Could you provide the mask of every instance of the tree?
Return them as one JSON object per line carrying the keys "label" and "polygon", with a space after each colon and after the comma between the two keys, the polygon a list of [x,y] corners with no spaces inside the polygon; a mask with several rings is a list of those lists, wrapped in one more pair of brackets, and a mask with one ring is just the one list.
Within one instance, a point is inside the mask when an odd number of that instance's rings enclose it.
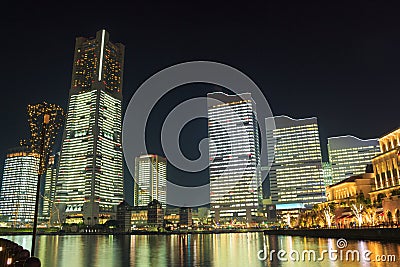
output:
{"label": "tree", "polygon": [[336,208],[336,204],[334,202],[330,202],[332,203],[328,203],[330,204],[328,205],[330,209],[332,212],[333,214]]}
{"label": "tree", "polygon": [[375,225],[376,221],[376,209],[370,205],[367,205],[365,212],[366,210],[366,218],[371,225]]}
{"label": "tree", "polygon": [[357,195],[356,199],[357,203],[361,204],[365,204],[365,197],[362,191],[361,190],[360,194]]}
{"label": "tree", "polygon": [[362,213],[363,209],[364,208],[362,204],[360,204],[357,208],[357,205],[353,204],[352,204],[351,208],[353,213],[355,216],[357,220],[359,228],[360,227],[361,227],[363,223],[363,217]]}
{"label": "tree", "polygon": [[332,211],[331,212],[330,206],[327,206],[323,211],[325,219],[326,225],[330,228],[332,224],[332,220],[333,220],[335,216]]}

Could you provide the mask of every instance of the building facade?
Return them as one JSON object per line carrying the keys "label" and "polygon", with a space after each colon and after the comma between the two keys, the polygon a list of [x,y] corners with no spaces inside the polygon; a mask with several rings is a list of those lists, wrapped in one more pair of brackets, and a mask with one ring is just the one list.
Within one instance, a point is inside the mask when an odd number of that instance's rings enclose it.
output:
{"label": "building facade", "polygon": [[259,204],[262,198],[260,170],[258,166],[260,161],[258,126],[255,103],[250,93],[235,95],[227,95],[223,93],[212,93],[208,95],[208,121],[209,147],[210,161],[209,165],[210,187],[211,215],[216,222],[233,220],[250,222],[252,217],[256,215]]}
{"label": "building facade", "polygon": [[323,175],[324,185],[326,187],[332,184],[332,166],[330,162],[323,162],[322,165],[322,171]]}
{"label": "building facade", "polygon": [[373,139],[363,140],[353,136],[348,135],[346,136],[332,137],[328,138],[328,146],[329,160],[332,166],[332,183],[335,184],[351,176],[364,173],[365,166],[371,163],[372,158],[379,153],[379,146],[378,139]]}
{"label": "building facade", "polygon": [[164,210],[161,203],[155,199],[154,198],[147,206],[147,221],[148,225],[153,226],[159,227],[163,226],[164,220]]}
{"label": "building facade", "polygon": [[135,175],[136,179],[135,190],[135,206],[147,206],[152,200],[157,199],[162,205],[164,209],[166,207],[167,187],[166,189],[167,173],[167,159],[157,155],[143,155],[135,158]]}
{"label": "building facade", "polygon": [[327,202],[334,202],[338,204],[342,202],[349,202],[349,204],[352,199],[355,203],[355,199],[362,193],[365,199],[370,198],[369,193],[375,189],[374,178],[374,173],[366,173],[358,175],[349,177],[335,184],[328,186],[326,191],[327,197]]}
{"label": "building facade", "polygon": [[48,219],[52,217],[53,211],[56,212],[56,208],[54,204],[55,198],[56,185],[58,172],[58,168],[59,152],[55,155],[51,155],[49,158],[48,164],[44,179],[44,189],[43,196],[41,199],[41,215],[43,219]]}
{"label": "building facade", "polygon": [[179,209],[179,225],[181,228],[190,227],[193,225],[192,214],[192,210],[191,208],[183,207]]}
{"label": "building facade", "polygon": [[372,159],[373,169],[375,176],[375,180],[376,190],[370,193],[371,198],[374,202],[383,197],[382,204],[386,217],[390,210],[391,215],[400,214],[400,128],[397,129],[385,135],[379,139],[379,143],[381,151],[382,152]]}
{"label": "building facade", "polygon": [[373,166],[374,168],[376,189],[381,189],[393,187],[400,185],[400,127],[392,132],[380,138],[379,141],[380,151],[381,153],[372,159]]}
{"label": "building facade", "polygon": [[[274,155],[269,176],[272,203],[277,205],[277,209],[303,208],[321,202],[325,200],[324,189],[324,182],[322,172],[322,160],[317,119],[318,118],[294,119],[287,116],[276,116],[274,117],[266,118],[267,149],[270,150],[269,155]],[[275,122],[275,128],[270,126]]]}
{"label": "building facade", "polygon": [[116,219],[118,223],[120,230],[120,231],[125,232],[125,233],[130,231],[131,229],[132,223],[131,225],[132,208],[126,201],[122,201],[117,207],[117,210]]}
{"label": "building facade", "polygon": [[35,208],[39,161],[39,155],[36,153],[32,153],[30,148],[26,147],[19,147],[14,149],[10,149],[6,157],[3,174],[2,185],[0,192],[0,215],[3,216],[2,220],[7,221],[14,226],[17,226],[29,224],[33,222]]}
{"label": "building facade", "polygon": [[60,158],[59,175],[57,182],[55,199],[61,212],[68,218],[75,222],[82,222],[91,225],[110,219],[115,213],[115,208],[123,199],[123,159],[121,142],[122,122],[122,85],[124,58],[124,46],[120,43],[115,44],[110,41],[108,32],[101,30],[96,33],[96,37],[92,38],[78,37],[76,42],[66,124],[64,132]]}

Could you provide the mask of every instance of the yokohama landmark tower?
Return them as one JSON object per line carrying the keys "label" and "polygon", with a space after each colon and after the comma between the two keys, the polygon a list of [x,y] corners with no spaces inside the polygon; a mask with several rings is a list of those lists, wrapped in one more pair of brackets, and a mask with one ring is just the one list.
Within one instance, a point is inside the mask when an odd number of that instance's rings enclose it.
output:
{"label": "yokohama landmark tower", "polygon": [[122,120],[122,89],[124,58],[124,45],[111,43],[108,32],[102,30],[97,32],[95,38],[78,37],[76,40],[70,93],[69,98],[67,118],[64,132],[60,158],[59,174],[56,186],[56,194],[55,201],[63,218],[75,222],[82,222],[88,225],[93,225],[112,218],[116,207],[123,199],[123,160],[121,142]]}

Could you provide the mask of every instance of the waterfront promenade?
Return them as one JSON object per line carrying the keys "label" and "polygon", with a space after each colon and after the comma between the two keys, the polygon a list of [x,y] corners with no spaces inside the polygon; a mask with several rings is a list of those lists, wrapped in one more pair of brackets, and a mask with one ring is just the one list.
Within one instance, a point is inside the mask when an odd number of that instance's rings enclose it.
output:
{"label": "waterfront promenade", "polygon": [[326,238],[342,238],[356,240],[372,240],[377,241],[396,242],[400,242],[400,228],[358,228],[338,229],[334,228],[314,229],[269,229],[264,231],[264,235],[272,235],[295,236],[313,237]]}
{"label": "waterfront promenade", "polygon": [[[243,233],[262,232],[266,235],[298,236],[322,238],[343,238],[355,240],[367,240],[384,241],[400,243],[400,228],[385,228],[375,227],[373,228],[347,228],[341,229],[333,228],[311,229],[262,229],[258,228],[240,229],[224,229],[204,230],[200,231],[198,230],[183,230],[165,231],[159,232],[155,231],[137,230],[125,233],[119,232],[99,232],[95,231],[77,232],[62,232],[64,231],[40,232],[37,234],[41,235],[168,235],[191,234],[213,234],[236,233]],[[4,231],[4,228],[0,235],[28,235],[32,232],[22,232]]]}

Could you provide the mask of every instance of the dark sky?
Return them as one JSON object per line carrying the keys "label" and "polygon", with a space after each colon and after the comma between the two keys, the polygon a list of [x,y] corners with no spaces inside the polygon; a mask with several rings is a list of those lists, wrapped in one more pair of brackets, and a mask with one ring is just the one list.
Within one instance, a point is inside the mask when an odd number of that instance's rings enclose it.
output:
{"label": "dark sky", "polygon": [[[18,3],[18,7],[4,7],[2,42],[3,49],[1,66],[2,80],[0,150],[0,155],[3,160],[7,149],[16,145],[20,139],[28,136],[26,105],[45,100],[66,107],[70,82],[75,36],[94,36],[96,31],[103,28],[109,30],[112,42],[120,42],[126,45],[124,92],[125,105],[141,83],[158,71],[177,63],[195,60],[209,60],[228,64],[242,71],[252,78],[263,91],[276,115],[284,114],[297,118],[318,116],[323,155],[326,160],[326,137],[349,134],[364,138],[378,137],[399,126],[400,44],[400,24],[399,7],[383,1],[350,1],[353,3],[323,3],[305,4],[301,2],[272,1],[259,5],[246,1],[236,4],[229,2],[222,4],[188,1],[181,3],[170,1],[160,4],[131,3],[126,6],[111,2],[105,7],[98,2],[91,5],[71,2],[65,6],[45,5],[35,1],[31,3]],[[213,89],[210,85],[184,87],[182,99],[202,95]],[[205,123],[201,122],[187,127],[199,128],[197,140],[206,135]],[[158,145],[150,144],[153,153],[161,153]],[[188,147],[195,151],[197,146],[189,143]]]}

